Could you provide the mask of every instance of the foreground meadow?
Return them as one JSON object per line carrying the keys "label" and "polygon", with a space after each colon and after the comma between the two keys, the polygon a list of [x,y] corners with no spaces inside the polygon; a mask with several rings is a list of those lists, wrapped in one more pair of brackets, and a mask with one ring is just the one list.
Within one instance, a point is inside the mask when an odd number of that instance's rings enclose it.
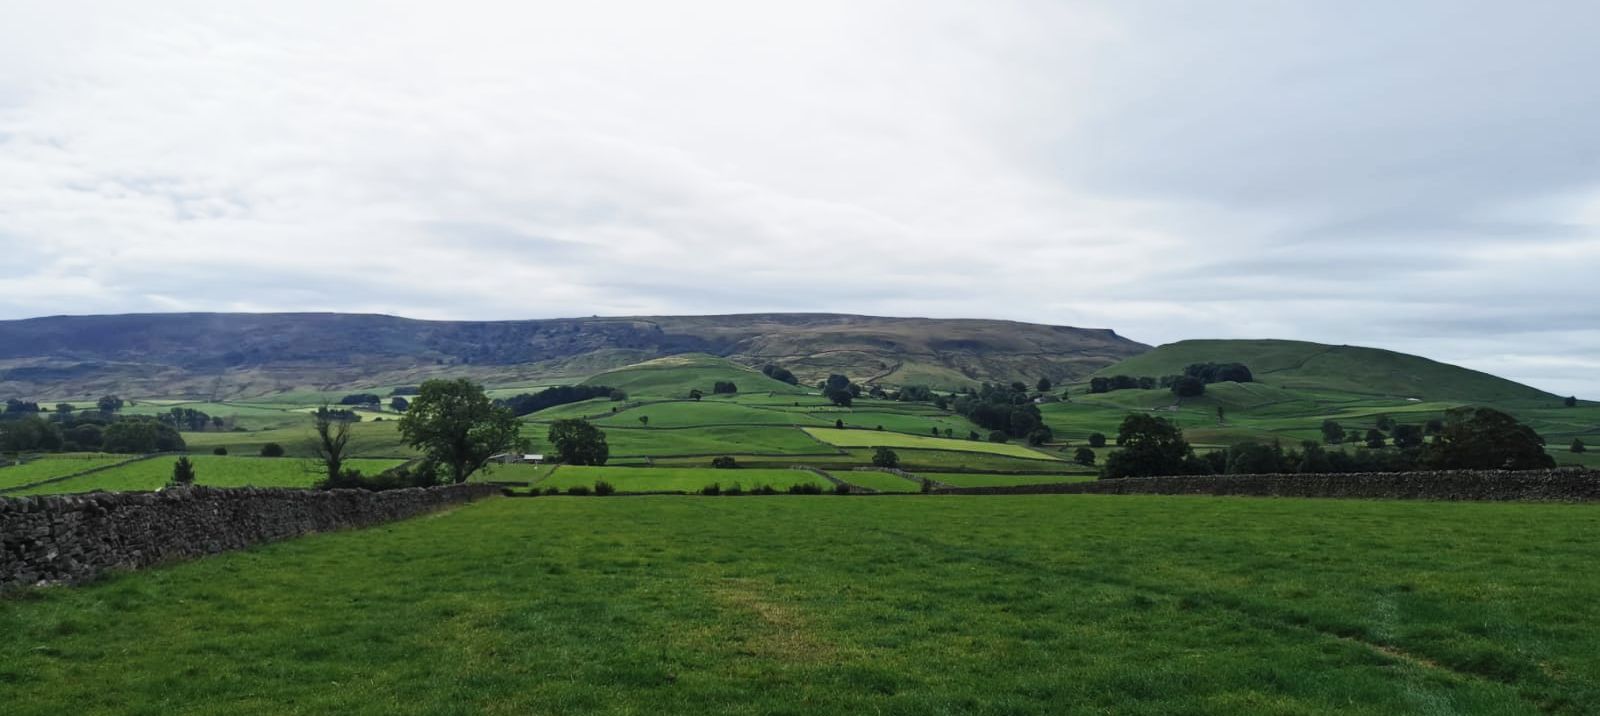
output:
{"label": "foreground meadow", "polygon": [[608,713],[1129,713],[1586,713],[1600,702],[1600,582],[1591,565],[1600,548],[1600,511],[1593,506],[1086,496],[896,497],[497,498],[447,513],[363,531],[320,535],[69,588],[46,589],[0,599],[0,690],[6,714],[115,713],[345,714]]}

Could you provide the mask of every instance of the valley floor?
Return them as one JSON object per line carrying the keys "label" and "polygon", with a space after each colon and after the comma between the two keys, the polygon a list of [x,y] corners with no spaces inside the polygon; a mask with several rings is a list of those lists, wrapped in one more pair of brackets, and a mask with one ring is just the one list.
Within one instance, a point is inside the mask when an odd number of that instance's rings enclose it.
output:
{"label": "valley floor", "polygon": [[877,713],[1585,713],[1600,701],[1600,510],[1592,505],[1435,503],[1086,496],[856,498],[784,496],[494,499],[438,515],[362,531],[315,536],[67,588],[51,588],[0,599],[0,709],[8,714]]}

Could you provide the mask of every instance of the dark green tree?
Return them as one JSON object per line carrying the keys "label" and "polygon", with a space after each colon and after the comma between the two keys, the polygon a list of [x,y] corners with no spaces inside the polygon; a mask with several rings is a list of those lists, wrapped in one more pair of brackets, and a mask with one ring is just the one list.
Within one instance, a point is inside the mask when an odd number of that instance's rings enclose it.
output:
{"label": "dark green tree", "polygon": [[1040,377],[1035,386],[1037,391],[1042,393],[1050,390],[1053,388],[1053,384],[1048,377]]}
{"label": "dark green tree", "polygon": [[1392,442],[1395,447],[1402,449],[1409,449],[1419,447],[1423,444],[1424,437],[1422,427],[1411,424],[1396,424],[1392,431]]}
{"label": "dark green tree", "polygon": [[1545,450],[1545,440],[1530,427],[1522,424],[1509,414],[1491,408],[1469,407],[1452,409],[1446,413],[1446,427],[1424,452],[1422,463],[1436,469],[1493,469],[1522,470],[1552,468],[1556,462]]}
{"label": "dark green tree", "polygon": [[897,468],[899,465],[899,459],[895,451],[887,447],[880,447],[875,448],[872,460],[873,466],[884,468]]}
{"label": "dark green tree", "polygon": [[1582,440],[1575,437],[1569,447],[1571,453],[1586,453],[1586,446]]}
{"label": "dark green tree", "polygon": [[1118,443],[1122,447],[1109,455],[1103,468],[1103,477],[1110,478],[1185,474],[1189,471],[1187,463],[1193,459],[1193,453],[1178,427],[1165,419],[1143,414],[1132,414],[1125,418],[1118,430]]}
{"label": "dark green tree", "polygon": [[696,388],[689,391],[689,398],[694,401],[700,401],[703,396],[703,392]]}
{"label": "dark green tree", "polygon": [[1206,389],[1204,381],[1199,378],[1191,376],[1182,376],[1173,381],[1171,388],[1171,392],[1178,397],[1197,397],[1204,394]]}
{"label": "dark green tree", "polygon": [[285,454],[285,450],[279,443],[273,442],[263,444],[259,452],[260,456],[272,458],[281,457]]}
{"label": "dark green tree", "polygon": [[1368,448],[1377,449],[1385,447],[1386,443],[1386,437],[1382,431],[1375,429],[1368,429],[1365,436],[1365,443]]}
{"label": "dark green tree", "polygon": [[1576,407],[1578,402],[1576,396],[1570,396],[1565,398],[1563,402],[1565,407]]}
{"label": "dark green tree", "polygon": [[551,424],[547,436],[560,463],[572,465],[604,465],[609,457],[609,449],[604,432],[582,419],[561,419]]}
{"label": "dark green tree", "polygon": [[390,409],[396,412],[405,412],[409,407],[409,402],[405,397],[396,396],[390,399]]}
{"label": "dark green tree", "polygon": [[461,484],[497,454],[522,448],[525,444],[520,435],[521,423],[510,408],[491,401],[481,386],[466,379],[446,380],[426,380],[420,387],[419,393],[399,422],[399,434],[409,444],[446,469],[452,482]]}
{"label": "dark green tree", "polygon": [[1088,442],[1091,447],[1098,448],[1104,447],[1107,443],[1107,439],[1105,435],[1096,431],[1088,436]]}
{"label": "dark green tree", "polygon": [[1074,454],[1074,462],[1080,465],[1089,466],[1094,466],[1096,459],[1096,453],[1091,449],[1084,447],[1078,447]]}
{"label": "dark green tree", "polygon": [[1333,420],[1324,420],[1321,426],[1321,430],[1324,442],[1331,444],[1339,444],[1345,441],[1345,431],[1341,424]]}
{"label": "dark green tree", "polygon": [[189,486],[194,484],[196,477],[196,472],[192,462],[185,456],[181,456],[174,464],[172,475],[172,484],[180,486]]}

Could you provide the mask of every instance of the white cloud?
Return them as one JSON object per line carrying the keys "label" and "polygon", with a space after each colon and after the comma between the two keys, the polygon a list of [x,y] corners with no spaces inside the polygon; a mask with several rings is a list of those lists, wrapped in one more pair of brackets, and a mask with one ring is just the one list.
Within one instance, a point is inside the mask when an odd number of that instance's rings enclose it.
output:
{"label": "white cloud", "polygon": [[1600,259],[1594,158],[1600,93],[1584,70],[1600,58],[1582,29],[1596,12],[1567,5],[1333,3],[1205,6],[1182,3],[294,3],[36,3],[9,3],[0,42],[0,317],[145,310],[369,310],[424,317],[503,318],[602,314],[803,310],[993,317],[1111,327],[1140,340],[1257,335],[1382,345],[1502,372],[1550,389],[1600,394],[1588,356],[1600,352],[1590,306]]}

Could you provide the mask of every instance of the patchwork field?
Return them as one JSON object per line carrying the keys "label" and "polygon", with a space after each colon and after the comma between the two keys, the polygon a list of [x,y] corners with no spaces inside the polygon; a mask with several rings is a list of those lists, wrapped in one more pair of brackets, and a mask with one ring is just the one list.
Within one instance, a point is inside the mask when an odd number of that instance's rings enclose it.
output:
{"label": "patchwork field", "polygon": [[824,442],[841,447],[872,447],[909,448],[966,452],[978,452],[1036,460],[1050,460],[1054,457],[1021,445],[1010,443],[995,443],[984,441],[950,439],[873,430],[856,430],[828,428],[806,428],[805,432]]}
{"label": "patchwork field", "polygon": [[86,453],[88,454],[66,454],[45,456],[20,465],[8,465],[0,468],[0,490],[6,490],[132,460],[135,456]]}
{"label": "patchwork field", "polygon": [[1020,475],[983,473],[936,473],[928,475],[934,480],[958,487],[972,487],[1062,483],[1087,481],[1096,479],[1096,475],[1088,474]]}
{"label": "patchwork field", "polygon": [[707,468],[668,468],[563,466],[534,484],[539,489],[554,487],[561,489],[577,486],[592,487],[596,481],[605,481],[621,492],[668,491],[697,492],[708,485],[717,484],[725,488],[738,484],[746,491],[764,485],[782,490],[796,484],[813,484],[826,488],[833,486],[809,471],[780,469],[741,469],[723,470]]}
{"label": "patchwork field", "polygon": [[826,496],[765,498],[495,499],[440,515],[367,530],[319,535],[0,602],[0,682],[6,714],[189,713],[773,713],[1003,714],[1346,713],[1581,714],[1600,702],[1600,581],[1591,565],[1600,548],[1600,513],[1593,506],[1086,496],[853,498]]}

